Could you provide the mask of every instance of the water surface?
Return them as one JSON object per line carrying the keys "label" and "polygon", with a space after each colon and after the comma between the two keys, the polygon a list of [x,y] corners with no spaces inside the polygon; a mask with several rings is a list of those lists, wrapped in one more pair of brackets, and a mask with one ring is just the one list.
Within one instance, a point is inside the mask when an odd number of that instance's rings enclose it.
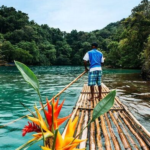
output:
{"label": "water surface", "polygon": [[[126,70],[118,69],[120,70],[110,69],[103,69],[103,82],[111,89],[117,89],[117,94],[122,102],[126,105],[138,120],[150,131],[150,127],[149,123],[150,119],[150,82],[143,81],[140,75],[140,70]],[[34,91],[22,78],[18,71],[15,67],[0,67],[0,125],[7,123],[29,113],[21,106],[20,102],[22,102],[28,106],[29,108],[33,110],[33,105],[36,103],[39,107],[39,99],[37,95]],[[55,95],[75,78],[84,71],[84,67],[60,66],[43,66],[41,67],[30,67],[38,77],[40,84],[40,89],[43,100],[46,98],[51,99]],[[12,150],[18,147],[24,143],[31,138],[31,134],[27,134],[24,138],[21,134],[22,129],[27,123],[27,119],[25,118],[0,130],[0,149],[7,150]],[[65,98],[65,102],[61,112],[60,117],[62,117],[70,114],[78,98],[84,83],[87,83],[87,74],[86,74],[63,93],[60,97],[60,102]],[[38,150],[36,145],[29,148],[32,150]],[[64,125],[60,129],[62,132]],[[38,143],[39,145],[43,143]]]}

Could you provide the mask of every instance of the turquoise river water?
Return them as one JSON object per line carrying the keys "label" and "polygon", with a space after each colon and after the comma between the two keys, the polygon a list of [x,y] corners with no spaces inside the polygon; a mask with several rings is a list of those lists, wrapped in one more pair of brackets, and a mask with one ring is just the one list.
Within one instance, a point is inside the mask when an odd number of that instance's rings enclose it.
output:
{"label": "turquoise river water", "polygon": [[[107,69],[103,69],[103,75],[102,79],[105,84],[111,89],[117,89],[117,95],[120,99],[129,109],[133,114],[141,123],[144,126],[150,131],[150,82],[143,81],[140,75],[140,71],[138,70]],[[33,105],[36,103],[39,107],[39,100],[37,95],[33,89],[27,84],[21,76],[16,67],[0,67],[0,126],[29,113],[24,109],[20,103],[21,101],[25,104],[31,109],[33,110]],[[30,67],[38,77],[40,85],[40,89],[43,100],[43,102],[47,96],[49,100],[55,95],[75,78],[84,71],[84,67],[60,66],[43,66],[37,67]],[[0,129],[0,150],[13,150],[21,145],[31,139],[32,133],[22,137],[22,130],[25,125],[27,125],[28,120],[25,118],[19,121]],[[79,96],[81,90],[83,86],[83,84],[87,82],[87,74],[86,74],[63,93],[60,97],[60,102],[65,98],[65,102],[61,112],[60,117],[66,116],[70,114]],[[33,146],[28,149],[32,150],[38,150],[37,146],[42,144],[40,141],[38,144]],[[61,132],[64,127],[64,123],[60,128]]]}

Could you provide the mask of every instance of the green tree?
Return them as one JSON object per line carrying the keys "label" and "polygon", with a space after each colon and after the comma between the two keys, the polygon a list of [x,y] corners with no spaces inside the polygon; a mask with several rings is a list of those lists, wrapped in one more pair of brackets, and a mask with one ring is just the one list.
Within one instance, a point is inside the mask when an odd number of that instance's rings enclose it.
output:
{"label": "green tree", "polygon": [[116,67],[121,67],[119,63],[120,57],[121,59],[121,54],[118,47],[119,43],[115,41],[112,42],[108,45],[109,53],[107,56],[106,60],[106,64],[113,67],[113,68]]}

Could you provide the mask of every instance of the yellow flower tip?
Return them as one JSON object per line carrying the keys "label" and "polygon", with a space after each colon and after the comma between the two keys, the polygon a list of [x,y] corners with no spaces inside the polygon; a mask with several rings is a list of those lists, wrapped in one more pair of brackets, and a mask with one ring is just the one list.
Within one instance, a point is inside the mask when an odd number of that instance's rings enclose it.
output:
{"label": "yellow flower tip", "polygon": [[86,139],[82,139],[84,140],[80,139],[75,139],[73,143],[74,144],[78,144],[82,142],[88,140]]}
{"label": "yellow flower tip", "polygon": [[75,149],[77,148],[73,149],[74,150],[86,150],[84,149]]}
{"label": "yellow flower tip", "polygon": [[57,149],[61,148],[63,145],[64,140],[63,139],[59,131],[58,130],[57,134],[55,148]]}
{"label": "yellow flower tip", "polygon": [[72,150],[85,150],[85,148],[81,149],[77,149],[75,148]]}
{"label": "yellow flower tip", "polygon": [[33,117],[27,116],[28,119],[33,122],[37,125],[40,126],[40,123],[38,119]]}
{"label": "yellow flower tip", "polygon": [[66,132],[66,135],[64,136],[69,137],[73,137],[77,123],[78,123],[78,117],[76,117],[72,122],[72,119],[69,120],[68,125]]}
{"label": "yellow flower tip", "polygon": [[44,150],[52,150],[50,148],[41,146],[41,149]]}

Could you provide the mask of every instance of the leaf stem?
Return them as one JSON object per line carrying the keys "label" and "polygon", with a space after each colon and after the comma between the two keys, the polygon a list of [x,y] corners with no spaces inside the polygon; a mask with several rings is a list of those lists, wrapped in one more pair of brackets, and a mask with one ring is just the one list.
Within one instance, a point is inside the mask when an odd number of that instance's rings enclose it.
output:
{"label": "leaf stem", "polygon": [[58,130],[57,128],[54,135],[54,140],[52,150],[55,150],[55,145],[57,136]]}
{"label": "leaf stem", "polygon": [[48,123],[44,109],[44,108],[41,95],[39,91],[39,89],[37,92],[39,96],[42,107],[42,109],[44,113],[45,118],[47,127],[48,127]]}
{"label": "leaf stem", "polygon": [[54,106],[52,102],[52,132],[54,135]]}

